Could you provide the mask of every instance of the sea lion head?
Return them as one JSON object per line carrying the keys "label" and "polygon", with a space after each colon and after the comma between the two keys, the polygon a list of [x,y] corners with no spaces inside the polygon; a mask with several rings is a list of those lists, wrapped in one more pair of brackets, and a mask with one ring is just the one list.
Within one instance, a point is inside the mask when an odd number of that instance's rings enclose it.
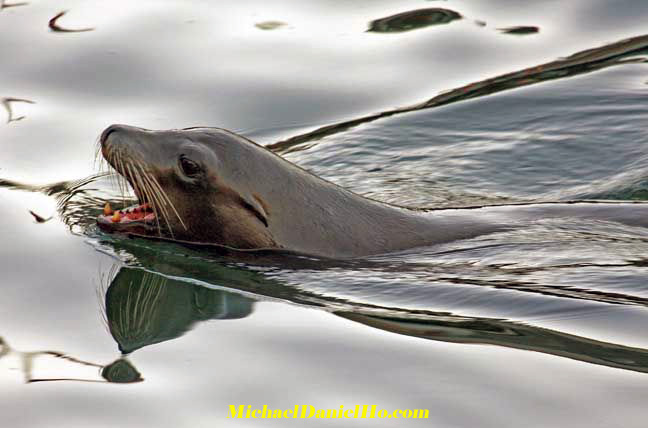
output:
{"label": "sea lion head", "polygon": [[114,212],[108,206],[96,221],[103,231],[155,236],[183,241],[218,244],[241,249],[272,248],[277,246],[269,228],[270,216],[267,205],[259,195],[254,192],[254,179],[262,179],[262,170],[249,174],[249,168],[258,168],[257,157],[268,157],[267,150],[244,138],[229,131],[217,128],[191,128],[176,130],[155,131],[124,125],[110,125],[100,136],[101,152],[106,161],[129,183],[138,199],[138,205]]}

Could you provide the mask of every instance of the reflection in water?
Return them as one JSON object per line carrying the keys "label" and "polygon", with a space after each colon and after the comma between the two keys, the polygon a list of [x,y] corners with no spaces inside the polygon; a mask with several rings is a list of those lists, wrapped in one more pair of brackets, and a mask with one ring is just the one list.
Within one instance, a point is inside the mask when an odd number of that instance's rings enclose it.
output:
{"label": "reflection in water", "polygon": [[0,12],[2,9],[20,6],[24,6],[30,4],[27,2],[22,2],[10,3],[6,3],[5,0],[0,0]]}
{"label": "reflection in water", "polygon": [[130,362],[126,357],[122,357],[107,365],[102,368],[101,375],[107,380],[112,383],[133,383],[140,382],[144,380],[138,371]]}
{"label": "reflection in water", "polygon": [[[0,188],[8,188],[8,189],[42,193],[55,198],[57,202],[57,210],[61,218],[72,232],[79,233],[87,227],[87,218],[90,213],[97,214],[93,212],[89,211],[105,204],[107,198],[97,188],[89,187],[89,185],[97,182],[98,180],[107,178],[111,174],[101,173],[77,180],[63,181],[47,185],[32,185],[4,179],[0,178]],[[118,201],[116,200],[110,201],[116,205],[120,203],[125,205],[127,202],[123,199]]]}
{"label": "reflection in water", "polygon": [[60,18],[68,12],[66,11],[62,11],[55,16],[49,20],[49,24],[48,25],[51,31],[56,32],[83,32],[92,31],[95,29],[93,28],[71,29],[69,29],[59,26],[57,22],[59,18]]}
{"label": "reflection in water", "polygon": [[37,223],[44,223],[52,219],[54,217],[52,216],[45,218],[43,217],[30,210],[29,211],[29,212],[34,218]]}
{"label": "reflection in water", "polygon": [[[463,316],[446,312],[376,305],[321,295],[282,283],[258,271],[239,266],[228,267],[219,263],[200,261],[188,254],[168,257],[163,248],[153,251],[129,246],[131,253],[134,249],[140,267],[114,266],[102,280],[104,289],[101,308],[107,327],[122,354],[117,360],[105,365],[81,360],[57,351],[41,351],[23,352],[14,350],[0,337],[0,359],[14,357],[18,360],[26,382],[69,381],[123,383],[134,383],[143,381],[141,374],[125,356],[141,348],[177,338],[187,333],[199,322],[210,320],[229,320],[245,318],[252,313],[255,300],[249,296],[254,295],[261,299],[278,299],[325,311],[346,319],[388,332],[431,340],[464,344],[487,344],[522,350],[533,351],[609,367],[639,372],[648,372],[648,350],[600,341],[559,331],[493,318]],[[65,363],[57,368],[51,361],[44,363],[49,376],[34,376],[35,361],[49,359]],[[230,287],[230,291],[208,288],[201,284],[220,284]],[[165,272],[173,278],[146,270],[142,267]],[[83,373],[86,368],[100,369],[93,374]],[[115,250],[122,252],[127,247],[117,246]]]}
{"label": "reflection in water", "polygon": [[549,80],[569,77],[602,69],[607,67],[634,62],[646,62],[645,58],[638,55],[646,55],[648,47],[648,34],[627,39],[600,47],[586,50],[558,60],[477,82],[445,92],[419,104],[385,111],[325,126],[266,146],[275,151],[285,153],[302,149],[298,145],[320,139],[330,135],[345,131],[358,125],[398,114],[420,110],[484,96],[511,89],[530,85]]}
{"label": "reflection in water", "polygon": [[255,27],[262,30],[273,30],[286,26],[287,24],[283,22],[279,21],[265,21],[263,22],[257,23],[256,22]]}
{"label": "reflection in water", "polygon": [[503,33],[515,35],[525,35],[538,33],[540,29],[536,26],[513,26],[515,27],[499,28],[498,30]]}
{"label": "reflection in water", "polygon": [[[249,254],[247,259],[244,254],[211,252],[204,248],[192,248],[173,243],[158,242],[152,247],[146,241],[135,239],[122,239],[101,235],[101,244],[110,246],[115,254],[137,261],[138,265],[161,274],[189,278],[211,284],[220,284],[247,292],[289,300],[295,303],[310,305],[322,296],[312,296],[303,290],[297,293],[293,288],[275,278],[273,271],[284,269],[295,273],[304,272],[312,276],[343,271],[350,275],[364,275],[368,270],[375,277],[391,278],[397,276],[432,285],[442,283],[458,287],[468,285],[484,289],[499,289],[525,293],[531,296],[549,296],[583,302],[596,302],[617,305],[631,305],[648,307],[648,299],[641,296],[621,292],[553,283],[544,284],[538,279],[559,272],[581,271],[587,269],[643,268],[647,264],[643,259],[629,260],[616,264],[576,263],[558,263],[541,266],[528,266],[513,264],[488,264],[476,265],[471,261],[439,262],[421,262],[405,259],[390,260],[388,255],[383,259],[327,260],[298,257],[282,254]],[[459,254],[462,250],[443,252],[433,252],[432,257],[436,259]],[[382,292],[393,293],[392,287],[388,286],[385,290],[375,287],[372,291],[375,298]],[[543,247],[548,244],[540,233],[531,231],[538,235]],[[489,251],[498,251],[497,245],[480,248]],[[254,270],[239,267],[247,264],[254,266]],[[333,298],[328,296],[323,306],[330,304]],[[430,297],[421,293],[420,299]],[[574,234],[567,239],[577,240]],[[635,251],[634,243],[630,240],[630,244]],[[432,297],[430,305],[436,301]],[[412,291],[412,297],[418,296]],[[518,244],[511,247],[519,248]]]}
{"label": "reflection in water", "polygon": [[445,24],[463,18],[460,14],[452,10],[440,8],[428,8],[409,11],[378,19],[370,22],[368,32],[377,32],[384,33],[403,32],[422,28],[434,25]]}
{"label": "reflection in water", "polygon": [[35,102],[30,100],[18,98],[13,98],[9,97],[7,98],[1,98],[0,101],[7,113],[7,123],[10,123],[14,121],[18,121],[23,119],[27,116],[23,116],[15,117],[13,115],[13,111],[10,103],[18,102],[22,103],[35,104]]}
{"label": "reflection in water", "polygon": [[[333,311],[337,316],[389,332],[431,340],[467,344],[486,344],[539,352],[605,366],[641,372],[648,372],[648,350],[604,342],[552,330],[496,319],[477,317],[468,317],[430,311],[383,307],[345,301],[333,300],[294,289],[288,291],[286,286],[280,297],[307,306]],[[188,332],[195,323],[202,321],[244,318],[252,313],[254,300],[232,292],[207,288],[181,280],[172,279],[138,268],[122,267],[114,277],[105,294],[105,306],[104,311],[111,334],[124,354],[146,346],[176,338]],[[278,297],[273,291],[278,288],[256,287],[261,298]]]}
{"label": "reflection in water", "polygon": [[176,338],[187,332],[195,322],[217,319],[234,319],[246,317],[252,312],[252,300],[240,295],[193,285],[138,269],[123,267],[115,275],[105,293],[105,300],[103,311],[107,325],[121,352],[127,354],[146,346]]}
{"label": "reflection in water", "polygon": [[640,372],[648,372],[648,350],[594,340],[557,331],[495,319],[483,318],[475,318],[441,315],[436,316],[412,314],[408,316],[398,313],[383,315],[366,314],[350,312],[337,312],[338,316],[386,331],[411,336],[440,341],[467,344],[487,344],[539,352],[604,366]]}
{"label": "reflection in water", "polygon": [[[143,381],[141,375],[137,370],[124,356],[106,365],[91,362],[72,357],[62,352],[49,350],[24,352],[12,349],[4,339],[0,336],[0,359],[14,357],[18,362],[26,383],[62,381],[98,382],[117,383],[135,383]],[[33,374],[39,360],[48,372],[54,372],[56,377],[38,377]],[[87,368],[99,369],[99,371],[85,372]],[[60,377],[60,373],[73,373],[65,377]]]}
{"label": "reflection in water", "polygon": [[10,349],[8,345],[1,336],[0,339],[0,358],[2,358],[7,355],[10,351]]}

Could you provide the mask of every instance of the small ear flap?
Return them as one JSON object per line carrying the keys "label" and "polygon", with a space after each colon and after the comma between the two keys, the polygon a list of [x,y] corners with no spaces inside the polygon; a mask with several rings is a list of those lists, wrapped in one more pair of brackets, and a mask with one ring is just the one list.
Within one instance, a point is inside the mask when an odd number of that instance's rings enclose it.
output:
{"label": "small ear flap", "polygon": [[242,205],[249,210],[268,228],[267,214],[263,206],[256,198],[245,195],[240,195]]}

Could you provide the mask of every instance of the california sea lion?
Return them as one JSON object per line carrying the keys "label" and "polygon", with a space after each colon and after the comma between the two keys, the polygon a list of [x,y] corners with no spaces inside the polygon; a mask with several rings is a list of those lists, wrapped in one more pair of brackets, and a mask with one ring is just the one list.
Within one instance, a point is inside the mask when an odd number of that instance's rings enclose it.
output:
{"label": "california sea lion", "polygon": [[247,139],[229,131],[216,128],[190,128],[179,130],[154,131],[123,125],[112,125],[101,134],[100,141],[103,156],[132,186],[140,204],[125,210],[113,212],[108,206],[97,221],[102,230],[168,238],[179,241],[214,244],[239,249],[279,249],[321,257],[348,258],[385,253],[446,242],[519,227],[521,222],[560,217],[595,219],[648,227],[648,203],[556,203],[497,206],[462,209],[414,210],[390,205],[363,197],[316,176]]}

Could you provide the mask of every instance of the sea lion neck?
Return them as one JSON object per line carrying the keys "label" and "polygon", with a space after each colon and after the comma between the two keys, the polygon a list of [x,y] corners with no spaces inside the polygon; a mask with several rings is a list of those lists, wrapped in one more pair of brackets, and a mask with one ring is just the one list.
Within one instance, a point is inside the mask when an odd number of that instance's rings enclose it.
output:
{"label": "sea lion neck", "polygon": [[[383,203],[363,197],[311,173],[252,142],[247,143],[245,163],[236,168],[237,174],[235,180],[242,192],[247,193],[258,199],[267,211],[269,228],[275,239],[285,247],[308,254],[342,258],[381,253],[410,247],[423,244],[434,233],[431,224],[432,218],[424,213]],[[261,177],[252,175],[249,171],[261,171]]]}

